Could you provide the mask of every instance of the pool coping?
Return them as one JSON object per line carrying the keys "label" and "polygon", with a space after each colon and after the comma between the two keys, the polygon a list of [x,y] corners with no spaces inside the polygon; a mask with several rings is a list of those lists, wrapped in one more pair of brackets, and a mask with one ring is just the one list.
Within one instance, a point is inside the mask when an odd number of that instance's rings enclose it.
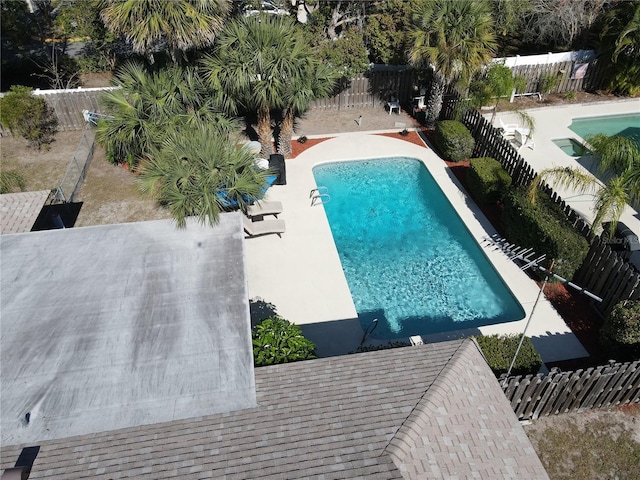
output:
{"label": "pool coping", "polygon": [[[356,132],[336,135],[308,149],[295,158],[286,161],[287,185],[274,186],[269,190],[267,200],[283,202],[283,212],[279,217],[286,221],[286,232],[282,237],[268,236],[247,240],[246,251],[249,295],[255,305],[275,307],[276,313],[286,319],[302,326],[305,334],[315,342],[320,356],[340,355],[355,351],[364,337],[335,246],[323,206],[310,206],[309,192],[317,186],[311,169],[317,164],[338,161],[372,159],[399,156],[415,158],[423,162],[503,280],[526,312],[522,320],[465,330],[425,336],[425,342],[450,340],[471,334],[522,333],[539,292],[537,285],[501,252],[482,246],[482,239],[495,233],[493,227],[470,198],[442,159],[429,148],[370,132]],[[546,363],[588,356],[587,352],[547,300],[543,298],[537,306],[535,315],[527,333]]]}

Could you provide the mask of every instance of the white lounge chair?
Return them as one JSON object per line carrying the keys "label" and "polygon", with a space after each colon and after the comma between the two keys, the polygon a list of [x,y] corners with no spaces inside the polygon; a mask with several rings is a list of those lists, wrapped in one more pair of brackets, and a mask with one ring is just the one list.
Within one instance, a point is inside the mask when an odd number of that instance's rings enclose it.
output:
{"label": "white lounge chair", "polygon": [[247,235],[247,238],[270,234],[276,234],[281,238],[281,234],[285,232],[285,221],[278,219],[257,221],[253,222],[245,216],[243,216],[243,224],[244,230]]}
{"label": "white lounge chair", "polygon": [[264,216],[269,215],[274,215],[277,219],[278,214],[282,213],[283,209],[281,202],[277,201],[270,202],[261,202],[250,205],[247,209],[247,215],[254,220],[261,220]]}
{"label": "white lounge chair", "polygon": [[513,136],[515,135],[515,131],[521,127],[517,124],[505,124],[502,119],[501,117],[499,120],[501,129],[503,130],[503,136]]}
{"label": "white lounge chair", "polygon": [[513,142],[516,147],[518,151],[524,147],[528,147],[533,150],[535,146],[535,142],[531,139],[531,129],[517,128],[514,132],[514,138]]}

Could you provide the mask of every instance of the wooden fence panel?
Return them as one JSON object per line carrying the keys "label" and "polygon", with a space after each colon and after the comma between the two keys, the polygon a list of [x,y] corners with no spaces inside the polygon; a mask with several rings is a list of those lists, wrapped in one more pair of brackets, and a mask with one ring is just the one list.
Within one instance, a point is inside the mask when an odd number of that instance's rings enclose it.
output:
{"label": "wooden fence panel", "polygon": [[596,90],[602,88],[602,79],[603,77],[600,66],[596,60],[587,63],[586,72],[584,75],[574,75],[578,66],[585,63],[580,61],[569,61],[546,64],[530,65],[518,65],[511,68],[513,75],[524,77],[526,84],[525,91],[522,93],[540,92],[539,80],[544,75],[550,75],[556,77],[556,84],[550,93],[556,93],[577,92],[587,90]]}
{"label": "wooden fence panel", "polygon": [[545,416],[566,413],[594,408],[605,408],[620,405],[640,402],[640,361],[625,363],[617,363],[571,372],[559,372],[553,371],[546,375],[517,376],[499,380],[505,394],[509,400],[514,411],[520,420],[529,420]]}

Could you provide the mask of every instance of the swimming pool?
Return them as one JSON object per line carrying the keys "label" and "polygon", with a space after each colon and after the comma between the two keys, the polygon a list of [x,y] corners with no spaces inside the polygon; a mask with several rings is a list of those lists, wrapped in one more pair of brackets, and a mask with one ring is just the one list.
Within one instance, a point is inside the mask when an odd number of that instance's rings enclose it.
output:
{"label": "swimming pool", "polygon": [[627,114],[580,118],[574,118],[569,128],[584,139],[591,135],[602,133],[610,136],[619,135],[629,138],[635,141],[640,149],[640,114],[635,113]]}
{"label": "swimming pool", "polygon": [[445,332],[524,319],[524,311],[490,263],[424,165],[418,159],[398,157],[385,159],[328,163],[315,166],[313,172],[317,186],[327,186],[331,199],[324,206],[348,285],[363,329],[368,329],[375,318],[379,323],[370,337],[381,339],[394,339]]}

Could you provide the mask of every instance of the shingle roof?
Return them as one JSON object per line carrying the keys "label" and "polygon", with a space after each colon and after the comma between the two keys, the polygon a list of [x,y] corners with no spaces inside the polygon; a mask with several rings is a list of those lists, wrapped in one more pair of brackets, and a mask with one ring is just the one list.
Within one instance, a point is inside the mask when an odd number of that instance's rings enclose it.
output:
{"label": "shingle roof", "polygon": [[50,193],[49,189],[44,191],[9,193],[0,195],[0,234],[21,233],[30,231],[35,223]]}
{"label": "shingle roof", "polygon": [[[466,340],[374,352],[259,368],[254,371],[258,406],[250,409],[90,435],[43,442],[30,478],[106,478],[158,479],[162,478],[271,479],[315,478],[324,479],[511,478],[543,479],[547,476],[494,377],[486,365],[474,342]],[[2,449],[2,469],[12,466],[20,451],[19,445]]]}

